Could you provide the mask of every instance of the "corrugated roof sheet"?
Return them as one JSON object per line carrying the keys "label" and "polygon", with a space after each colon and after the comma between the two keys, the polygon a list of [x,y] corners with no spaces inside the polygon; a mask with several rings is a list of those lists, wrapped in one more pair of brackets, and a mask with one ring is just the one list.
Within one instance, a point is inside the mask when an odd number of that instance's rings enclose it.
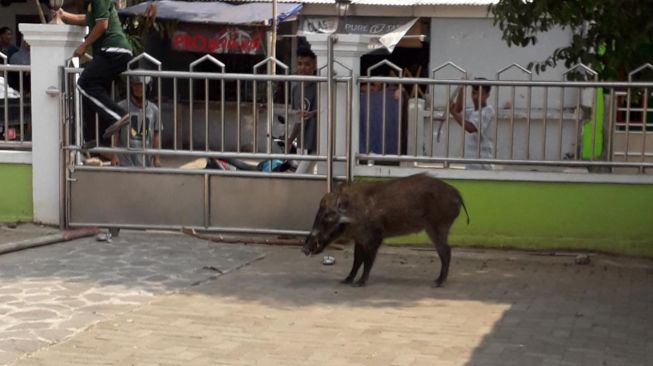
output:
{"label": "corrugated roof sheet", "polygon": [[[368,5],[391,6],[405,6],[428,5],[447,5],[470,6],[488,6],[486,5],[497,3],[499,0],[352,0],[352,5]],[[307,4],[334,4],[336,0],[277,0],[278,3],[289,2],[295,2]],[[234,1],[251,2],[272,2],[272,0],[236,0]]]}
{"label": "corrugated roof sheet", "polygon": [[[189,2],[162,0],[157,2],[157,18],[177,20],[182,22],[224,24],[267,24],[272,18],[271,8],[268,4],[250,2],[237,5],[224,2]],[[295,16],[302,8],[302,4],[296,2],[278,4],[277,15],[278,20],[282,21],[289,17]],[[132,15],[143,14],[145,10],[151,3],[145,2],[118,11],[120,15]]]}

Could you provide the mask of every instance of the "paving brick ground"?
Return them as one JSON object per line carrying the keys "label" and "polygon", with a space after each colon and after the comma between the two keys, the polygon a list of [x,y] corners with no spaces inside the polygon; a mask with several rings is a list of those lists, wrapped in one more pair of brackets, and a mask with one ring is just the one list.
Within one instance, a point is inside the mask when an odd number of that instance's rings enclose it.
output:
{"label": "paving brick ground", "polygon": [[95,323],[106,320],[139,307],[161,295],[175,292],[235,269],[262,256],[257,250],[243,246],[220,246],[187,236],[156,233],[125,232],[111,242],[97,242],[93,237],[0,255],[0,364],[11,364],[19,357],[58,343],[76,335]]}
{"label": "paving brick ground", "polygon": [[55,227],[41,225],[30,223],[0,223],[0,248],[3,244],[10,243],[14,243],[54,234],[59,233],[59,229]]}
{"label": "paving brick ground", "polygon": [[653,365],[653,263],[647,260],[594,256],[590,265],[575,265],[573,256],[547,257],[515,252],[455,250],[449,282],[441,289],[430,288],[439,267],[435,252],[405,248],[387,248],[379,255],[367,288],[354,288],[337,283],[348,274],[351,263],[351,251],[330,251],[337,259],[335,266],[322,266],[319,257],[305,258],[296,247],[272,247],[248,246],[264,254],[264,258],[237,270],[173,294],[160,294],[149,302],[100,322],[65,340],[28,354],[16,361],[16,365],[466,365],[616,365]]}

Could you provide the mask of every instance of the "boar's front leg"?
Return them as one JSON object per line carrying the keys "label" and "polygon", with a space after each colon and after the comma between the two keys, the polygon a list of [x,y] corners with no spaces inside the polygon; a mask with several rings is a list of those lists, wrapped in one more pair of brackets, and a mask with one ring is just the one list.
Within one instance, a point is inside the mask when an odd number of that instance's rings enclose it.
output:
{"label": "boar's front leg", "polygon": [[364,267],[362,277],[353,285],[356,287],[364,287],[369,277],[370,272],[375,260],[376,255],[379,248],[382,242],[382,238],[380,234],[377,234],[372,237],[365,246],[361,246],[362,249],[364,249],[363,256],[363,263]]}
{"label": "boar's front leg", "polygon": [[354,251],[354,259],[352,268],[349,274],[345,279],[340,282],[346,284],[351,284],[356,276],[360,267],[363,262],[364,254],[364,247],[356,240]]}

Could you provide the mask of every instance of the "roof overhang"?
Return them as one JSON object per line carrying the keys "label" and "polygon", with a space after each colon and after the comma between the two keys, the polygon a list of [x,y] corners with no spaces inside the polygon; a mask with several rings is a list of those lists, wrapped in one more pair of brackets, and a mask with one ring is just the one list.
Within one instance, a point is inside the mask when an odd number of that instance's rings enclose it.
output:
{"label": "roof overhang", "polygon": [[[163,0],[155,2],[146,2],[117,11],[122,16],[130,16],[143,15],[148,7],[152,4],[156,7],[156,19],[173,20],[189,23],[218,24],[257,25],[269,25],[272,21],[272,8],[270,3],[251,3],[247,2],[237,5],[221,2],[191,2],[167,0]],[[282,22],[298,14],[302,8],[302,4],[294,2],[285,2],[277,4],[277,21]]]}
{"label": "roof overhang", "polygon": [[[490,16],[488,12],[488,5],[497,3],[499,0],[352,0],[347,15],[354,16],[373,16],[439,18],[486,18]],[[293,2],[299,2],[303,4],[302,15],[309,15],[336,16],[335,0],[277,0],[278,4]],[[273,0],[238,0],[242,3],[263,2],[269,4]]]}
{"label": "roof overhang", "polygon": [[[485,6],[497,3],[499,0],[351,0],[351,5],[363,5],[386,6],[425,6],[442,5],[465,6]],[[302,4],[329,4],[333,6],[336,0],[302,0]],[[270,3],[274,0],[234,0],[233,2],[249,3],[256,2],[265,2]],[[281,4],[282,3],[295,2],[298,0],[276,0],[277,3]]]}

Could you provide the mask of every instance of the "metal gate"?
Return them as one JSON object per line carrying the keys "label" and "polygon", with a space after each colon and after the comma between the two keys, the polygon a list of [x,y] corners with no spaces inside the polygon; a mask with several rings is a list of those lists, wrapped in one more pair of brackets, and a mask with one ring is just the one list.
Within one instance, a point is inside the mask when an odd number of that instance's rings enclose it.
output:
{"label": "metal gate", "polygon": [[[562,81],[533,81],[531,72],[515,63],[499,70],[495,80],[468,80],[466,71],[450,62],[431,70],[432,77],[403,77],[401,68],[385,60],[370,67],[366,76],[358,76],[333,58],[333,43],[329,38],[327,64],[314,76],[289,75],[287,66],[272,57],[259,62],[249,74],[227,73],[222,63],[208,54],[191,63],[188,71],[162,71],[159,61],[144,53],[131,62],[125,78],[150,77],[155,81],[151,95],[158,106],[158,120],[163,121],[162,146],[132,146],[108,147],[97,145],[84,146],[81,141],[99,140],[99,123],[81,124],[84,111],[74,84],[81,69],[68,65],[62,74],[65,171],[65,219],[68,226],[89,226],[143,228],[194,228],[230,232],[303,234],[309,229],[320,198],[337,180],[351,180],[352,175],[381,176],[403,175],[437,169],[439,178],[477,179],[650,183],[652,148],[649,98],[650,81],[598,82],[595,72],[582,63],[564,72]],[[464,92],[479,86],[492,86],[496,114],[492,127],[473,136],[477,147],[466,152],[467,133],[451,118],[452,91],[459,90],[462,110],[473,103]],[[299,155],[277,146],[274,137],[289,136],[290,125],[298,121],[303,131],[304,122],[297,116],[306,110],[293,108],[289,97],[293,86],[303,95],[312,84],[316,93],[317,154],[303,153],[304,136],[300,134]],[[207,159],[237,159],[269,164],[273,160],[292,160],[317,163],[317,174],[297,174],[257,171],[206,169]],[[173,162],[163,167],[134,166],[124,167],[89,165],[88,154],[160,155]],[[580,71],[588,74],[588,81],[569,81],[566,76]],[[116,99],[130,97],[129,87],[115,86]],[[481,138],[489,138],[491,154],[480,154]],[[502,80],[506,71],[521,73],[524,80]],[[374,71],[382,67],[390,69],[395,76],[371,76]],[[461,77],[436,78],[446,67]],[[630,78],[653,68],[647,63],[629,74]],[[199,64],[213,66],[212,72],[198,72]],[[634,108],[632,99],[641,100],[641,108]],[[525,100],[516,97],[518,89]]]}
{"label": "metal gate", "polygon": [[[65,225],[72,227],[90,226],[153,229],[170,229],[191,228],[229,232],[304,234],[309,230],[321,196],[330,189],[333,181],[348,179],[349,156],[334,154],[333,137],[335,132],[333,98],[337,90],[352,92],[352,76],[333,78],[328,68],[323,67],[317,76],[289,75],[287,66],[271,57],[258,63],[251,74],[227,73],[223,63],[208,54],[189,64],[189,71],[162,71],[160,62],[146,53],[132,59],[124,75],[127,81],[113,85],[114,100],[130,99],[129,78],[138,78],[158,108],[156,116],[162,127],[158,133],[160,144],[148,146],[144,131],[140,147],[130,146],[131,137],[125,138],[126,144],[101,140],[102,127],[97,119],[83,122],[86,112],[76,87],[76,81],[82,69],[69,63],[62,71],[63,148],[65,171]],[[298,153],[293,155],[288,147],[280,147],[276,138],[289,135],[294,121],[298,122],[302,131],[305,121],[293,117],[307,111],[294,109],[290,99],[293,86],[303,95],[310,87],[316,88],[317,154],[308,155],[303,150],[303,132],[298,138]],[[277,161],[315,162],[317,174],[304,174],[271,171]],[[112,166],[99,161],[113,154],[142,157],[140,166]],[[269,167],[257,171],[218,169],[236,160],[240,163],[265,165]],[[160,156],[162,167],[148,166],[145,157]],[[197,72],[199,64],[212,68],[211,72]],[[340,174],[334,174],[334,164],[341,166]],[[320,142],[323,133],[327,134],[326,144]],[[141,115],[149,125],[144,107]],[[346,112],[349,127],[351,113]]]}

